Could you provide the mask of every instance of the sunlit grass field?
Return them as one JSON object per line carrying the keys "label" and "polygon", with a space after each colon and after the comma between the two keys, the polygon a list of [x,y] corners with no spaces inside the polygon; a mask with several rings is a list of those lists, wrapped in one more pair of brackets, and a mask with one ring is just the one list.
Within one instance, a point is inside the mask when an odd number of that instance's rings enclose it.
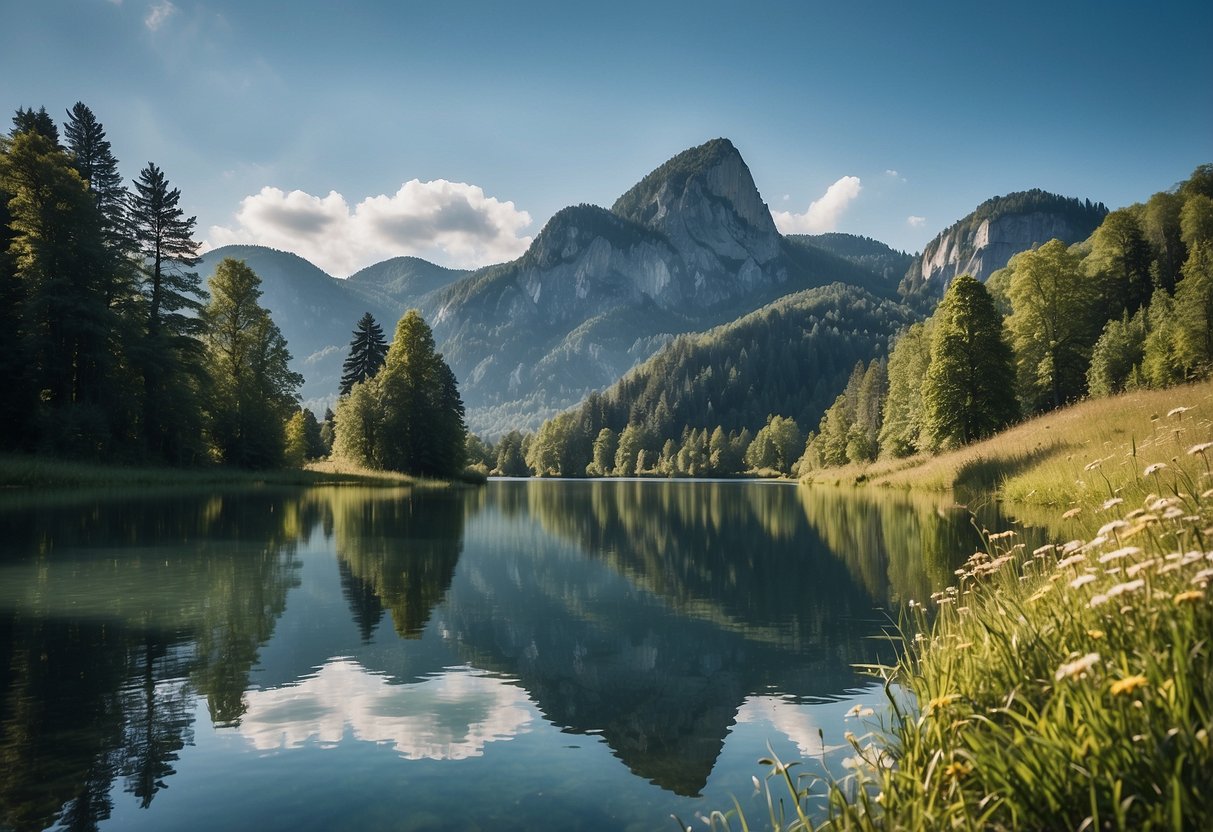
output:
{"label": "sunlit grass field", "polygon": [[[1139,391],[1115,397],[1092,400],[1029,420],[987,440],[933,457],[918,456],[900,460],[881,460],[866,466],[854,465],[814,472],[808,478],[819,483],[868,483],[873,485],[932,490],[997,488],[1000,494],[1011,502],[1052,506],[1095,505],[1114,495],[1117,489],[1141,483],[1145,466],[1160,462],[1193,478],[1209,473],[1203,456],[1186,454],[1191,446],[1213,439],[1213,380],[1196,384],[1163,390]],[[1145,484],[1146,492],[1156,486]]]}
{"label": "sunlit grass field", "polygon": [[1213,575],[1213,383],[1093,401],[1025,423],[993,439],[940,457],[829,471],[818,480],[871,483],[910,488],[995,487],[1011,512],[1047,527],[1057,542],[1027,552],[1015,529],[986,530],[987,545],[958,570],[953,584],[912,607],[900,631],[904,657],[897,667],[872,668],[886,680],[887,697],[850,739],[849,775],[838,781],[805,764],[768,761],[769,818],[743,818],[736,812],[714,814],[715,828],[840,829],[1034,829],[1213,829],[1213,607],[1209,587]]}

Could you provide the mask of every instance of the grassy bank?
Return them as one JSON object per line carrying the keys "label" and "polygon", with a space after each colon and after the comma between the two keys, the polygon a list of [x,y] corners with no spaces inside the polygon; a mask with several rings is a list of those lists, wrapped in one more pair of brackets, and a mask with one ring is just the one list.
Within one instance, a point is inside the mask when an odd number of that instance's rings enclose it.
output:
{"label": "grassy bank", "polygon": [[804,479],[817,483],[867,484],[892,487],[937,490],[961,489],[998,490],[1002,497],[1020,503],[1050,506],[1094,505],[1141,481],[1145,466],[1159,461],[1194,478],[1208,472],[1202,457],[1185,453],[1194,445],[1213,439],[1213,380],[1166,390],[1143,391],[1086,402],[1024,422],[990,439],[948,453],[897,460],[881,460],[865,466],[854,465],[813,472]]}
{"label": "grassy bank", "polygon": [[311,463],[304,469],[285,469],[269,471],[247,471],[217,467],[196,468],[138,467],[77,462],[38,456],[0,455],[0,486],[14,488],[51,488],[108,486],[128,487],[255,485],[308,486],[333,484],[440,486],[445,483],[421,480],[402,475],[358,468],[347,464],[327,461]]}
{"label": "grassy bank", "polygon": [[[1013,529],[997,531],[957,575],[954,585],[911,611],[902,640],[905,655],[897,667],[876,669],[887,681],[891,705],[867,734],[851,739],[851,775],[839,782],[773,763],[766,789],[787,811],[772,811],[771,825],[785,829],[1213,829],[1213,600],[1208,586],[1213,577],[1213,444],[1213,384],[1206,383],[1091,402],[1026,423],[981,444],[939,457],[832,471],[818,481],[871,483],[912,488],[997,487],[1011,511],[1045,523],[1057,543],[1026,552]],[[829,821],[814,828],[806,809],[828,799]],[[715,816],[717,828],[742,828],[739,817]]]}

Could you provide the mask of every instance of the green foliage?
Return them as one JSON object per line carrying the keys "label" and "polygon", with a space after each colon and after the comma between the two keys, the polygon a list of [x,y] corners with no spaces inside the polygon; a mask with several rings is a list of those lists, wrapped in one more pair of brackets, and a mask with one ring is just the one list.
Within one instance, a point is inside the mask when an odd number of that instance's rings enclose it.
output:
{"label": "green foliage", "polygon": [[1183,277],[1175,294],[1175,303],[1178,319],[1176,349],[1179,360],[1186,374],[1190,377],[1207,375],[1213,367],[1213,241],[1197,241],[1192,247],[1182,270]]}
{"label": "green foliage", "polygon": [[1184,244],[1190,248],[1199,242],[1213,242],[1213,199],[1203,194],[1195,194],[1186,200],[1181,210],[1180,217],[1181,239]]}
{"label": "green foliage", "polygon": [[453,373],[435,349],[432,332],[417,310],[409,310],[399,321],[382,369],[367,381],[354,383],[348,395],[339,400],[335,418],[334,453],[364,467],[444,478],[456,477],[464,468],[467,442],[464,411]]}
{"label": "green foliage", "polygon": [[1097,296],[1095,285],[1081,272],[1081,259],[1059,240],[1054,239],[1037,249],[1023,252],[1013,257],[1008,268],[1011,274],[1009,293],[1013,315],[1006,321],[1015,354],[1021,400],[1029,412],[1054,408],[1084,395],[1089,353],[1094,338],[1092,314]]}
{"label": "green foliage", "polygon": [[340,395],[347,395],[355,383],[363,382],[377,374],[384,363],[388,349],[382,330],[370,312],[366,312],[358,322],[351,339],[348,355],[343,365],[343,373],[340,383]]}
{"label": "green foliage", "polygon": [[586,475],[599,477],[609,475],[614,469],[614,462],[619,442],[618,436],[612,429],[603,427],[595,439],[593,446],[593,458],[586,470]]}
{"label": "green foliage", "polygon": [[776,415],[772,415],[754,437],[747,450],[744,457],[746,464],[752,469],[758,471],[770,469],[783,474],[791,474],[793,465],[801,455],[805,440],[796,422],[792,419]]}
{"label": "green foliage", "polygon": [[191,454],[195,421],[188,417],[197,412],[197,404],[190,401],[195,379],[204,374],[199,365],[198,340],[203,325],[200,277],[191,268],[196,265],[198,244],[192,238],[196,223],[195,217],[186,217],[179,205],[180,189],[172,188],[157,165],[149,163],[141,172],[129,204],[130,229],[141,265],[140,293],[144,338],[135,357],[143,378],[143,429],[151,455],[173,461],[185,461]]}
{"label": "green foliage", "polygon": [[868,237],[835,232],[813,235],[788,235],[787,239],[793,242],[800,242],[826,251],[862,267],[887,280],[898,280],[903,276],[913,260],[912,255],[902,251],[898,251],[881,242]]}
{"label": "green foliage", "polygon": [[[208,283],[211,299],[202,316],[207,328],[206,341],[207,362],[213,374],[209,412],[209,431],[218,458],[226,464],[253,469],[272,468],[283,464],[286,450],[285,425],[295,406],[301,377],[289,369],[290,354],[284,338],[260,303],[260,278],[241,261],[228,258],[220,263]],[[306,435],[300,437],[301,450],[306,453]]]}
{"label": "green foliage", "polygon": [[934,317],[924,322],[912,325],[899,336],[889,356],[887,371],[889,388],[882,412],[882,421],[878,436],[880,452],[893,457],[909,456],[930,447],[926,432],[926,410],[923,397],[923,383],[930,365]]}
{"label": "green foliage", "polygon": [[1111,212],[1093,235],[1091,251],[1084,264],[1088,272],[1102,281],[1105,307],[1104,314],[1108,316],[1119,316],[1125,309],[1131,314],[1149,303],[1153,285],[1150,268],[1152,258],[1150,248],[1142,231],[1140,219],[1140,205]]}
{"label": "green foliage", "polygon": [[1002,322],[985,287],[970,276],[962,275],[953,281],[935,314],[936,321],[931,346],[931,361],[923,390],[927,432],[934,447],[946,447],[964,444],[989,435],[1016,420],[1019,408],[1014,395],[1012,353],[1002,335]]}
{"label": "green foliage", "polygon": [[[685,464],[721,475],[741,472],[741,453],[724,452],[724,438],[766,426],[768,414],[780,414],[798,424],[815,424],[857,362],[866,363],[884,351],[888,335],[910,319],[907,309],[853,287],[837,285],[796,293],[729,324],[698,335],[680,337],[601,395],[592,395],[568,417],[555,417],[560,423],[538,433],[532,461],[542,461],[541,471],[580,477],[593,462],[593,441],[604,427],[620,435],[629,425],[645,428],[650,468],[668,455],[670,471],[679,471],[678,455],[693,429],[698,442],[682,456]],[[720,453],[714,466],[711,449],[701,447],[716,427],[721,428]],[[778,467],[785,471],[800,455],[802,446]],[[675,442],[672,456],[661,453],[666,439]]]}
{"label": "green foliage", "polygon": [[520,431],[515,430],[505,434],[496,444],[496,462],[493,472],[501,476],[522,477],[527,476],[531,473],[526,460],[532,439],[529,435],[525,436]]}
{"label": "green foliage", "polygon": [[1148,333],[1145,343],[1142,370],[1149,386],[1157,388],[1167,387],[1181,382],[1185,376],[1177,346],[1180,328],[1176,319],[1175,300],[1161,288],[1154,295],[1148,309]]}
{"label": "green foliage", "polygon": [[122,358],[116,349],[123,323],[111,302],[119,286],[105,245],[102,216],[67,154],[42,132],[27,130],[6,141],[0,159],[0,192],[8,195],[6,208],[8,245],[1,279],[3,284],[4,363],[14,371],[6,380],[4,422],[12,432],[5,439],[17,447],[28,442],[48,450],[96,457],[111,453],[122,444],[128,425],[120,419],[122,399],[117,370]]}
{"label": "green foliage", "polygon": [[1090,395],[1096,397],[1109,396],[1141,386],[1145,380],[1142,374],[1142,364],[1144,357],[1144,345],[1147,337],[1146,310],[1142,309],[1130,317],[1126,310],[1121,319],[1109,320],[1094,347],[1087,375],[1087,384]]}

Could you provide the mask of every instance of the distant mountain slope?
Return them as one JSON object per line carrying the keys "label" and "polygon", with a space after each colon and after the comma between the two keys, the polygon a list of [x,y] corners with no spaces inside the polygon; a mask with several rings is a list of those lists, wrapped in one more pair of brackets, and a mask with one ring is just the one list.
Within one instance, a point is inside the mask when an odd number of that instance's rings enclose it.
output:
{"label": "distant mountain slope", "polygon": [[919,298],[927,305],[941,296],[953,278],[966,273],[984,281],[995,271],[1005,266],[1013,255],[1055,238],[1067,243],[1074,243],[1086,239],[1109,212],[1103,204],[1055,195],[1038,189],[991,198],[982,203],[969,215],[950,226],[935,237],[909,267],[899,289],[908,298]]}
{"label": "distant mountain slope", "polygon": [[422,309],[434,327],[435,337],[460,380],[472,429],[491,436],[516,427],[536,427],[544,417],[577,403],[591,391],[610,384],[677,334],[701,330],[735,319],[787,293],[842,280],[891,296],[892,285],[867,269],[822,249],[786,240],[778,232],[737,149],[726,139],[718,139],[676,155],[622,195],[610,211],[587,204],[558,211],[519,260],[483,269],[422,299]]}
{"label": "distant mountain slope", "polygon": [[221,260],[228,257],[244,260],[262,280],[262,305],[267,308],[286,339],[292,355],[291,368],[305,376],[301,392],[304,404],[322,413],[335,400],[343,364],[352,332],[358,319],[368,310],[390,335],[404,308],[386,295],[359,291],[355,286],[329,275],[308,261],[294,254],[257,245],[231,245],[212,250],[203,255],[197,269],[205,282]]}
{"label": "distant mountain slope", "polygon": [[684,427],[758,430],[770,414],[793,417],[804,430],[814,428],[858,361],[866,362],[887,350],[889,338],[915,318],[912,312],[903,305],[853,286],[837,284],[793,293],[725,325],[701,333],[678,337],[603,393],[594,395],[575,410],[575,423],[584,424],[591,440],[603,426],[619,432],[629,423],[644,424],[658,440],[677,439]]}
{"label": "distant mountain slope", "polygon": [[868,237],[838,232],[831,232],[815,235],[790,235],[786,238],[791,242],[814,247],[838,256],[878,275],[888,281],[899,281],[905,274],[914,258],[911,254],[893,249],[884,243]]}
{"label": "distant mountain slope", "polygon": [[416,257],[400,256],[368,266],[353,274],[347,280],[351,286],[372,287],[387,296],[406,304],[411,300],[447,286],[467,276],[471,271],[446,268]]}

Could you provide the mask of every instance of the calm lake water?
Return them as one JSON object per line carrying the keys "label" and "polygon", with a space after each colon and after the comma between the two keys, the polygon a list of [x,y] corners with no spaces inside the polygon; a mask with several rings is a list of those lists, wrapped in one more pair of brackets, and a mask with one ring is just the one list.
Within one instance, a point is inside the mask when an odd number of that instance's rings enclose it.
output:
{"label": "calm lake water", "polygon": [[[947,501],[750,482],[493,482],[483,489],[444,494],[350,488],[0,496],[0,828],[156,830],[677,829],[671,815],[701,827],[696,815],[742,802],[753,821],[767,818],[751,782],[768,750],[839,771],[844,731],[864,729],[846,714],[856,703],[881,707],[883,692],[852,666],[892,657],[882,635],[905,601],[940,588],[979,542],[969,513]],[[1005,525],[986,508],[981,522]]]}

